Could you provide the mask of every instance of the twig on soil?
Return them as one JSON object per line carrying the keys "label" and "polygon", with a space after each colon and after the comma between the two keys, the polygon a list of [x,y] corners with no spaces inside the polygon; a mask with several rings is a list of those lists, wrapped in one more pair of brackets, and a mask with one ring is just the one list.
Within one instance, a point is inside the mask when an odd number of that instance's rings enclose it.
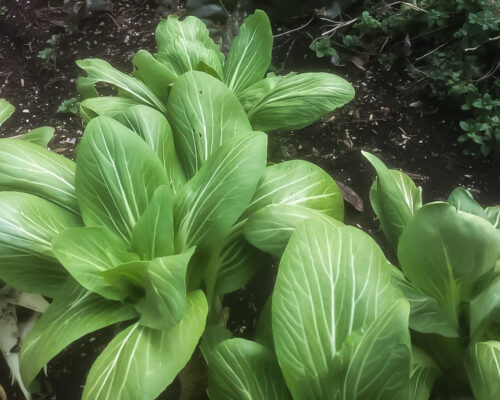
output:
{"label": "twig on soil", "polygon": [[441,48],[449,43],[449,41],[440,45],[434,49],[423,55],[415,59],[415,61],[418,61],[428,56]]}
{"label": "twig on soil", "polygon": [[478,82],[486,79],[490,77],[498,70],[500,66],[500,62],[497,62],[487,73],[480,78],[476,80],[471,81],[474,82]]}
{"label": "twig on soil", "polygon": [[296,41],[299,37],[300,36],[298,36],[294,38],[287,52],[283,62],[281,66],[281,67],[280,71],[284,70],[285,65],[288,59],[292,49]]}
{"label": "twig on soil", "polygon": [[330,35],[331,38],[334,35],[336,31],[340,29],[350,25],[357,21],[359,19],[358,17],[348,21],[342,22],[338,22],[331,20],[329,20],[333,23],[325,26],[333,26],[333,28],[321,34],[324,36]]}
{"label": "twig on soil", "polygon": [[305,24],[299,27],[282,33],[275,35],[274,34],[274,38],[280,37],[286,35],[303,29],[309,25],[314,19],[314,17],[313,17]]}
{"label": "twig on soil", "polygon": [[395,5],[400,4],[405,5],[415,10],[423,12],[428,13],[428,11],[413,4],[407,2],[401,1],[397,1],[387,5],[388,8],[390,8]]}

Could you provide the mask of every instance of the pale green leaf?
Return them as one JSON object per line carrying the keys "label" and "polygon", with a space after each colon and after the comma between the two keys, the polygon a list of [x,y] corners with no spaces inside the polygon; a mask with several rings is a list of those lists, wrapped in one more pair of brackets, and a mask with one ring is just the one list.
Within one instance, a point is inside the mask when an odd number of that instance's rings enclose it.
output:
{"label": "pale green leaf", "polygon": [[410,379],[410,393],[409,400],[429,400],[431,391],[435,380],[441,373],[439,368],[430,356],[428,355],[422,350],[414,346],[412,348],[412,361]]}
{"label": "pale green leaf", "polygon": [[15,110],[15,107],[8,102],[4,99],[0,99],[0,126],[10,117]]}
{"label": "pale green leaf", "polygon": [[156,258],[172,255],[174,251],[173,205],[173,200],[170,191],[167,186],[160,186],[156,191],[150,203],[132,230],[132,238],[131,243],[133,248],[140,256],[144,260],[152,260]]}
{"label": "pale green leaf", "polygon": [[280,257],[284,251],[290,237],[299,224],[308,219],[314,219],[322,221],[327,221],[332,224],[341,226],[343,223],[311,208],[289,204],[271,204],[263,208],[250,216],[244,226],[244,236],[249,243],[264,252]]}
{"label": "pale green leaf", "polygon": [[367,328],[363,334],[356,332],[348,338],[343,347],[340,356],[344,364],[345,369],[342,373],[342,395],[338,399],[347,400],[395,400],[408,399],[410,386],[411,357],[408,324],[409,307],[407,301],[401,298],[390,305],[378,319]]}
{"label": "pale green leaf", "polygon": [[233,40],[228,57],[224,65],[224,81],[233,92],[237,95],[249,86],[263,79],[271,63],[271,56],[273,44],[273,38],[270,21],[266,13],[260,10],[256,10],[254,14],[249,16],[240,27],[238,36]]}
{"label": "pale green leaf", "polygon": [[154,193],[159,186],[169,184],[167,175],[162,164],[153,151],[140,137],[118,122],[108,117],[102,116],[93,119],[88,125],[78,148],[78,159],[76,171],[75,184],[79,203],[83,218],[87,226],[104,226],[121,236],[128,243],[130,239],[132,230],[153,197]]}
{"label": "pale green leaf", "polygon": [[500,255],[500,235],[491,224],[477,216],[459,211],[452,206],[446,203],[437,202],[428,204],[419,209],[404,231],[399,242],[398,257],[405,275],[413,284],[429,296],[435,298],[446,314],[449,322],[458,330],[459,324],[459,306],[462,301],[471,301],[475,283],[487,274],[492,273],[496,261]]}
{"label": "pale green leaf", "polygon": [[139,50],[131,60],[135,67],[134,76],[143,82],[165,103],[167,102],[171,87],[177,78],[177,74],[172,70],[165,66],[146,50]]}
{"label": "pale green leaf", "polygon": [[87,123],[92,119],[98,116],[103,115],[114,117],[126,111],[131,107],[141,104],[130,98],[115,96],[103,96],[101,97],[93,97],[83,100],[80,104],[80,114],[83,120]]}
{"label": "pale green leaf", "polygon": [[380,222],[383,231],[389,242],[395,247],[397,247],[398,241],[403,231],[418,210],[422,205],[421,188],[417,188],[411,179],[403,173],[395,170],[389,170],[378,158],[371,154],[363,151],[362,153],[375,169],[378,177],[370,192],[370,200],[373,208]]}
{"label": "pale green leaf", "polygon": [[258,343],[243,339],[237,338],[223,341],[217,345],[208,357],[209,379],[208,396],[213,400],[286,400],[291,399],[274,354],[270,349]]}
{"label": "pale green leaf", "polygon": [[193,16],[189,16],[180,21],[177,15],[169,15],[167,19],[160,22],[157,27],[155,32],[155,36],[158,52],[162,52],[167,51],[172,48],[177,38],[181,38],[187,40],[200,42],[205,47],[219,53],[219,59],[223,61],[223,56],[219,48],[209,36],[209,32],[205,24],[199,19]]}
{"label": "pale green leaf", "polygon": [[416,331],[424,333],[433,333],[448,337],[455,338],[460,336],[457,327],[453,325],[445,311],[440,305],[435,298],[429,296],[406,279],[401,271],[393,266],[392,271],[393,284],[400,289],[404,296],[410,302],[410,328]]}
{"label": "pale green leaf", "polygon": [[194,251],[194,248],[183,253],[175,255],[158,258],[149,262],[147,266],[146,283],[145,289],[146,293],[145,299],[137,308],[141,315],[140,324],[154,329],[168,329],[174,326],[180,322],[185,312],[186,306],[186,276],[188,264]]}
{"label": "pale green leaf", "polygon": [[192,178],[202,165],[216,150],[230,139],[236,136],[251,132],[252,128],[244,111],[232,92],[222,83],[216,79],[202,72],[189,72],[180,77],[174,85],[167,106],[167,117],[172,126],[177,151],[187,177]]}
{"label": "pale green leaf", "polygon": [[210,354],[217,344],[225,340],[229,339],[233,337],[232,333],[226,328],[220,325],[208,325],[205,329],[200,344],[200,349],[206,361],[207,361]]}
{"label": "pale green leaf", "polygon": [[176,326],[168,330],[161,331],[141,326],[137,323],[132,325],[117,335],[104,350],[92,366],[83,393],[82,400],[154,400],[173,380],[190,359],[203,332],[208,308],[204,294],[200,290],[189,294],[186,312],[181,322]]}
{"label": "pale green leaf", "polygon": [[500,206],[492,206],[494,207],[489,207],[485,209],[486,215],[488,220],[496,229],[500,229]]}
{"label": "pale green leaf", "polygon": [[0,139],[0,190],[17,191],[31,193],[44,198],[79,215],[79,209],[76,198],[74,186],[75,163],[68,159],[30,142],[16,139]]}
{"label": "pale green leaf", "polygon": [[170,185],[174,193],[187,182],[177,155],[172,132],[170,125],[164,115],[151,107],[140,105],[132,107],[120,114],[114,116],[114,118],[133,131],[146,141],[147,144],[151,147],[165,167],[168,176],[170,180]]}
{"label": "pale green leaf", "polygon": [[447,202],[458,210],[472,214],[480,217],[484,219],[488,219],[484,210],[474,199],[470,191],[461,187],[457,187],[459,188],[454,189],[448,198]]}
{"label": "pale green leaf", "polygon": [[135,261],[139,258],[136,254],[128,252],[126,243],[114,233],[103,227],[83,227],[64,230],[52,242],[52,248],[58,260],[81,286],[110,300],[123,300],[127,295],[120,290],[110,286],[102,276],[102,272],[113,268],[118,265],[131,261]]}
{"label": "pale green leaf", "polygon": [[325,171],[319,167],[309,162],[301,160],[292,160],[273,165],[266,168],[250,205],[243,216],[248,216],[260,209],[271,204],[285,204],[303,206],[318,211],[341,221],[343,220],[344,211],[342,194],[332,177]]}
{"label": "pale green leaf", "polygon": [[28,384],[33,381],[40,370],[55,356],[70,344],[85,335],[112,324],[134,318],[137,314],[132,305],[124,304],[120,302],[106,300],[100,296],[87,291],[71,279],[68,279],[57,296],[28,335],[22,345],[20,357],[21,373],[24,381]]}
{"label": "pale green leaf", "polygon": [[278,131],[304,128],[335,109],[348,103],[354,96],[354,89],[347,81],[335,75],[326,73],[304,73],[304,74],[268,77],[248,87],[238,95],[243,107],[247,113],[254,130],[271,131]]}
{"label": "pale green leaf", "polygon": [[165,112],[165,107],[163,103],[153,91],[141,81],[119,71],[114,68],[106,61],[99,59],[86,59],[84,60],[77,60],[76,62],[78,66],[87,72],[88,76],[87,85],[92,79],[94,84],[98,82],[103,82],[111,84],[128,93],[133,98],[143,104],[149,105],[156,108],[160,111]]}
{"label": "pale green leaf", "polygon": [[267,136],[262,133],[252,133],[233,138],[225,142],[221,148],[211,156],[198,172],[182,189],[177,195],[174,208],[175,227],[177,233],[176,242],[178,251],[194,246],[210,247],[223,245],[219,242],[225,239],[229,234],[233,225],[248,205],[254,192],[260,177],[265,167],[267,143]]}
{"label": "pale green leaf", "polygon": [[470,303],[470,333],[471,337],[476,337],[479,335],[491,325],[496,323],[500,323],[500,277],[497,277],[490,285],[473,299]]}
{"label": "pale green leaf", "polygon": [[178,37],[174,41],[171,48],[169,50],[158,52],[156,56],[161,64],[166,68],[172,70],[176,75],[181,75],[190,71],[203,70],[210,71],[210,75],[214,75],[219,80],[222,76],[222,66],[220,58],[220,51],[206,48],[201,42]]}
{"label": "pale green leaf", "polygon": [[44,126],[29,131],[18,138],[33,143],[45,148],[47,147],[54,134],[55,129],[51,127]]}
{"label": "pale green leaf", "polygon": [[57,261],[52,251],[51,242],[59,233],[67,229],[81,225],[81,219],[74,214],[44,199],[30,194],[17,192],[0,192],[0,279],[12,286],[25,291],[39,293],[49,297],[53,297],[67,277],[67,273]]}
{"label": "pale green leaf", "polygon": [[[332,376],[339,371],[339,362],[335,357],[348,337],[356,331],[364,330],[381,322],[376,322],[400,296],[391,283],[390,265],[375,242],[360,230],[350,227],[338,227],[327,222],[311,220],[299,226],[293,234],[281,260],[272,301],[272,326],[277,356],[285,379],[295,400],[333,398],[331,394],[342,389]],[[373,354],[373,358],[387,360],[386,348],[383,353]],[[384,367],[384,374],[393,373],[402,366],[396,364],[394,369]],[[395,350],[400,351],[401,339],[394,342]],[[399,328],[394,331],[398,339],[403,332]],[[406,315],[406,328],[408,323]]]}
{"label": "pale green leaf", "polygon": [[219,255],[220,262],[217,272],[215,294],[224,294],[236,291],[248,283],[259,269],[267,264],[267,256],[247,242],[243,236],[243,229],[240,227],[232,232],[223,247]]}
{"label": "pale green leaf", "polygon": [[466,369],[473,392],[477,400],[490,400],[500,398],[500,341],[489,341],[487,342],[479,342],[472,345],[470,349],[466,365]]}

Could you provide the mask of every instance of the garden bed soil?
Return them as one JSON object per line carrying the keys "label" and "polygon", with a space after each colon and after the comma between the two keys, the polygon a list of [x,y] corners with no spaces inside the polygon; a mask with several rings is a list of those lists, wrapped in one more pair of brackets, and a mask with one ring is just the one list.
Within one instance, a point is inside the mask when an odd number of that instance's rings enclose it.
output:
{"label": "garden bed soil", "polygon": [[[281,72],[323,71],[336,73],[350,81],[356,89],[356,97],[351,103],[308,128],[299,131],[271,134],[270,159],[275,162],[295,158],[311,161],[322,167],[347,188],[348,198],[356,207],[346,203],[346,223],[357,226],[374,236],[384,249],[390,252],[369,204],[368,193],[374,178],[373,170],[361,154],[361,149],[377,154],[390,168],[399,168],[410,175],[423,190],[424,201],[444,200],[456,186],[467,187],[484,206],[500,203],[500,167],[487,160],[465,157],[457,144],[459,112],[425,97],[402,70],[385,72],[374,62],[360,66],[348,61],[345,66],[334,66],[326,59],[319,59],[307,48],[319,28],[312,23],[307,29],[281,36],[276,40],[273,64]],[[78,24],[78,29],[70,34],[46,20],[48,1],[37,0],[25,1],[6,0],[1,3],[7,9],[0,17],[0,98],[5,98],[16,107],[16,112],[0,129],[0,137],[15,136],[35,127],[46,125],[55,127],[56,132],[50,148],[60,154],[71,157],[84,129],[79,116],[55,112],[63,101],[77,96],[75,81],[81,73],[74,60],[90,57],[103,58],[119,69],[128,73],[131,69],[130,61],[137,49],[144,48],[154,52],[154,30],[159,20],[168,11],[155,5],[153,1],[115,1],[114,15],[103,15]],[[34,399],[79,400],[88,369],[107,342],[117,331],[111,327],[86,337],[70,346],[49,364],[46,377],[42,379],[42,392]],[[272,288],[275,271],[262,271],[246,288],[225,298],[231,313],[230,328],[239,336],[251,337],[256,317]],[[54,34],[58,34],[55,62],[47,68],[37,54],[48,46],[46,42]],[[19,390],[11,386],[8,370],[2,359],[0,365],[0,383],[6,391],[9,400],[23,398]]]}

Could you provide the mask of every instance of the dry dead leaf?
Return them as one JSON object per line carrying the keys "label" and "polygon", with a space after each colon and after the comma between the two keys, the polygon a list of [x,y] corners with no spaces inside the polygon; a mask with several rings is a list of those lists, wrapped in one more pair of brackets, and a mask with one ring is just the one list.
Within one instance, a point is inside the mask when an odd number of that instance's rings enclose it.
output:
{"label": "dry dead leaf", "polygon": [[363,201],[360,197],[353,189],[342,183],[337,181],[337,184],[340,190],[345,201],[346,201],[354,207],[357,211],[362,212],[364,211],[364,205]]}
{"label": "dry dead leaf", "polygon": [[0,387],[0,400],[8,400],[7,395],[3,387],[2,386],[1,384]]}
{"label": "dry dead leaf", "polygon": [[350,60],[356,67],[364,71],[366,71],[365,65],[367,60],[363,60],[363,59],[357,56],[353,56]]}

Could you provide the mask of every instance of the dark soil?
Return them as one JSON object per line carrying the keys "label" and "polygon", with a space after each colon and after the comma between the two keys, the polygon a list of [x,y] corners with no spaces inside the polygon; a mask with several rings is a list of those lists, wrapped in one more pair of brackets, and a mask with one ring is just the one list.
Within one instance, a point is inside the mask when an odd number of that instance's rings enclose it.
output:
{"label": "dark soil", "polygon": [[[276,38],[274,64],[281,72],[330,71],[342,76],[354,84],[357,93],[354,101],[310,127],[300,131],[271,135],[270,158],[275,161],[297,158],[312,161],[327,170],[337,180],[353,190],[348,198],[357,205],[358,210],[346,203],[346,222],[357,226],[374,235],[384,249],[388,249],[369,204],[368,193],[375,174],[361,154],[362,149],[380,156],[390,168],[399,168],[408,173],[423,188],[424,201],[444,200],[457,185],[467,187],[484,206],[500,203],[500,168],[487,160],[467,158],[456,143],[459,113],[425,97],[401,71],[384,72],[375,62],[364,64],[363,70],[351,63],[336,68],[325,59],[318,59],[308,48],[316,28],[312,25],[306,29]],[[115,1],[113,15],[103,14],[85,21],[73,21],[76,29],[71,35],[48,21],[56,10],[48,10],[48,0],[3,0],[0,9],[0,96],[16,106],[16,113],[0,130],[0,136],[15,136],[37,126],[48,125],[56,128],[56,136],[49,146],[56,152],[71,157],[84,128],[79,116],[55,112],[63,101],[77,96],[75,80],[81,73],[75,64],[75,60],[90,57],[103,58],[125,73],[131,70],[130,60],[138,49],[143,48],[154,51],[153,32],[160,18],[166,11],[147,0]],[[75,343],[48,365],[48,377],[42,379],[42,394],[37,399],[76,400],[80,398],[87,371],[105,344],[117,331],[112,328],[92,334]],[[275,271],[262,271],[248,287],[228,297],[226,303],[231,309],[232,320],[230,327],[238,336],[252,336],[256,317],[272,288]],[[0,383],[5,389],[9,399],[23,399],[19,390],[11,385],[8,370],[1,359],[0,364]],[[55,51],[55,60],[46,64],[38,56],[39,52],[49,46],[46,42],[54,34],[59,34]],[[51,7],[63,2],[51,1]]]}

